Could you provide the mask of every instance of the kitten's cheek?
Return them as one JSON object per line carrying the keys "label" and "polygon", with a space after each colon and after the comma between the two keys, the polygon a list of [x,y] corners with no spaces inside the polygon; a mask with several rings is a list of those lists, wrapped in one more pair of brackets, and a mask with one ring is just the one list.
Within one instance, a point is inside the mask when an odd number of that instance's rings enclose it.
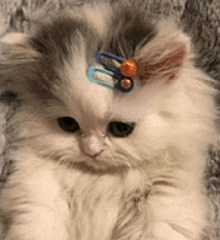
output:
{"label": "kitten's cheek", "polygon": [[139,130],[140,138],[141,140],[147,148],[148,149],[152,149],[152,151],[163,149],[168,146],[171,142],[172,134],[172,130],[169,123],[166,119],[164,119],[158,114],[153,114],[146,119],[145,122]]}

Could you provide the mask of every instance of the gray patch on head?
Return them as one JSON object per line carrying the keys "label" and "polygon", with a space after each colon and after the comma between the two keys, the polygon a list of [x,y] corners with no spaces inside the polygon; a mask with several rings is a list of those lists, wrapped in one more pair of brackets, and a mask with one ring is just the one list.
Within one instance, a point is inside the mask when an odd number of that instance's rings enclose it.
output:
{"label": "gray patch on head", "polygon": [[[71,46],[75,45],[75,48],[79,48],[82,43],[82,39],[78,36],[81,35],[85,43],[88,60],[93,56],[93,62],[95,57],[95,51],[100,49],[111,52],[124,57],[134,57],[135,49],[141,45],[145,44],[153,38],[157,33],[151,16],[138,5],[126,4],[113,4],[113,17],[107,25],[108,31],[107,38],[101,39],[97,35],[87,22],[83,18],[71,16],[71,13],[67,14],[65,10],[57,16],[53,18],[45,24],[39,25],[39,29],[34,38],[31,39],[32,46],[38,51],[44,55],[50,56],[50,62],[59,61],[61,63],[65,60],[72,60],[74,52],[72,50]],[[89,4],[87,8],[91,7]]]}
{"label": "gray patch on head", "polygon": [[74,54],[73,49],[79,49],[82,44],[82,40],[80,37],[82,36],[84,41],[86,42],[86,47],[91,48],[96,41],[96,34],[90,29],[85,21],[76,17],[72,16],[64,11],[63,13],[60,13],[58,17],[54,17],[49,21],[45,24],[39,25],[39,29],[36,31],[35,36],[30,41],[33,48],[34,48],[44,56],[49,57],[50,61],[54,63],[59,61],[62,65],[64,61],[72,60]]}
{"label": "gray patch on head", "polygon": [[63,11],[45,23],[39,24],[39,28],[34,32],[34,36],[29,39],[29,43],[33,49],[40,53],[40,57],[38,61],[38,67],[39,75],[42,75],[39,81],[42,81],[48,85],[47,89],[51,89],[54,84],[58,86],[64,82],[65,82],[65,65],[68,64],[71,66],[74,58],[76,59],[81,57],[82,50],[85,46],[86,57],[87,62],[94,61],[95,52],[97,48],[96,43],[98,44],[97,34],[91,30],[86,22],[78,17],[76,17],[69,12]]}
{"label": "gray patch on head", "polygon": [[[95,52],[99,50],[110,52],[114,54],[128,58],[134,57],[136,49],[150,41],[156,34],[156,30],[149,15],[138,6],[128,5],[128,6],[113,4],[113,10],[114,14],[106,26],[108,34],[108,38],[99,36],[89,25],[84,18],[76,14],[71,14],[71,11],[62,10],[55,16],[49,18],[44,22],[38,23],[39,27],[33,31],[33,36],[28,40],[31,48],[40,54],[34,63],[27,63],[29,67],[23,65],[22,69],[25,69],[24,77],[29,79],[26,84],[28,85],[28,91],[33,93],[41,99],[42,96],[47,99],[53,96],[53,85],[57,89],[66,82],[65,77],[65,64],[69,64],[71,65],[74,58],[86,57],[88,65],[92,65],[95,64]],[[81,56],[82,53],[81,48],[85,48],[86,56]],[[7,102],[12,98],[7,98]],[[27,69],[31,70],[28,73]]]}
{"label": "gray patch on head", "polygon": [[109,38],[105,46],[106,50],[126,58],[130,58],[134,57],[135,51],[138,47],[139,48],[148,42],[155,36],[157,32],[151,17],[138,5],[130,5],[116,4],[114,10],[113,9],[114,14],[109,32]]}

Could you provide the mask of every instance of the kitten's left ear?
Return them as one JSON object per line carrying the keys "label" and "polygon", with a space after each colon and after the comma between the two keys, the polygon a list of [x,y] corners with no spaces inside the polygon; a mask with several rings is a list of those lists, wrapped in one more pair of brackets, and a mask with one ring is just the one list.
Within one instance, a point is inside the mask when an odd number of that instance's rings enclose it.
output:
{"label": "kitten's left ear", "polygon": [[33,60],[38,58],[39,56],[39,52],[32,48],[29,42],[30,37],[28,34],[18,33],[10,33],[6,35],[0,40],[1,58],[1,62],[13,60],[15,61],[18,60]]}
{"label": "kitten's left ear", "polygon": [[[34,63],[38,61],[40,56],[40,52],[33,48],[30,41],[32,38],[28,34],[18,33],[9,33],[0,39],[0,102],[11,102],[15,100],[15,96],[21,96],[29,91],[30,85],[34,82],[39,83],[33,79],[36,79],[35,74],[31,73],[34,71]],[[29,62],[33,69],[30,71],[29,66]],[[27,77],[32,74],[29,78]]]}
{"label": "kitten's left ear", "polygon": [[160,27],[156,36],[149,42],[144,46],[139,49],[137,53],[137,57],[139,64],[139,78],[143,84],[144,83],[158,79],[165,79],[168,81],[175,79],[180,71],[188,60],[191,53],[190,46],[190,40],[182,31],[169,29],[165,26]]}

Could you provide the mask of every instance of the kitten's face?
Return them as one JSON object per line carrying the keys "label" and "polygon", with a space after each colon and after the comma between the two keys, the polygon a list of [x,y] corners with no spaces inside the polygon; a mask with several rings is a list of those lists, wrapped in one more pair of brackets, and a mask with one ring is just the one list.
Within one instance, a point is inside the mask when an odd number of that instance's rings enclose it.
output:
{"label": "kitten's face", "polygon": [[[177,73],[185,62],[188,40],[180,31],[169,32],[165,31],[156,35],[155,27],[147,21],[145,15],[138,14],[129,10],[120,10],[114,17],[110,9],[108,15],[100,13],[100,7],[91,10],[85,9],[86,17],[82,14],[74,16],[59,18],[43,26],[41,30],[36,33],[34,37],[24,36],[17,40],[11,41],[12,37],[6,37],[3,41],[6,46],[6,54],[16,61],[12,78],[16,78],[14,89],[6,90],[17,93],[22,103],[15,115],[11,125],[16,124],[20,130],[15,130],[15,142],[31,147],[38,156],[57,162],[80,167],[87,166],[100,170],[105,170],[139,166],[160,151],[171,145],[174,138],[174,133],[177,126],[175,120],[175,103],[170,104],[175,97],[175,85],[166,81],[177,77]],[[99,50],[106,51],[128,58],[142,59],[142,62],[148,61],[156,72],[147,72],[148,79],[141,80],[135,79],[134,89],[129,93],[123,93],[90,82],[85,74],[88,66],[96,65],[95,52]]]}
{"label": "kitten's face", "polygon": [[[129,167],[134,167],[142,164],[154,150],[155,141],[156,139],[155,134],[162,136],[167,133],[164,128],[160,123],[160,117],[152,106],[155,100],[153,98],[144,106],[135,106],[138,104],[140,92],[135,91],[126,96],[122,95],[104,87],[90,82],[86,76],[85,71],[87,65],[83,58],[72,64],[78,69],[76,73],[70,66],[60,70],[60,72],[65,72],[66,80],[60,83],[59,88],[52,93],[57,97],[45,103],[39,102],[32,102],[25,107],[22,120],[23,127],[27,129],[28,135],[34,135],[31,141],[27,138],[26,143],[32,147],[39,156],[58,162],[81,167],[90,166],[96,169],[103,170],[111,170]],[[148,117],[146,119],[146,111]],[[148,142],[150,138],[152,142]]]}

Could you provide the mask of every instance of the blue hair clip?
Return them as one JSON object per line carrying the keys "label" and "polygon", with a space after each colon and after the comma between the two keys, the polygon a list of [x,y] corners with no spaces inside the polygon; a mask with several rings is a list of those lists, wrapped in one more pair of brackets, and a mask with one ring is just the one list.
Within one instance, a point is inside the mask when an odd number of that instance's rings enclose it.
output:
{"label": "blue hair clip", "polygon": [[[133,88],[133,82],[131,78],[126,77],[121,73],[120,69],[116,67],[112,64],[107,63],[103,60],[104,58],[111,59],[116,61],[121,65],[124,60],[124,58],[115,55],[111,53],[107,53],[99,51],[97,51],[95,57],[96,57],[96,61],[101,64],[103,68],[92,66],[88,67],[86,72],[87,76],[90,81],[111,89],[117,89],[122,92],[128,92],[132,90]],[[96,76],[100,73],[105,74],[109,77],[110,76],[112,80],[112,82],[107,81]]]}
{"label": "blue hair clip", "polygon": [[112,59],[116,60],[121,63],[123,63],[121,62],[125,59],[122,57],[118,56],[111,53],[104,52],[100,51],[97,51],[96,54],[96,61],[100,63],[101,63],[103,57],[111,58]]}
{"label": "blue hair clip", "polygon": [[113,77],[114,73],[105,69],[98,68],[98,67],[91,66],[87,68],[87,73],[86,71],[87,76],[91,82],[93,82],[106,87],[109,88],[110,88],[114,89],[115,87],[115,86],[114,82],[110,82],[100,79],[99,80],[96,76],[96,73],[100,73],[109,75]]}

